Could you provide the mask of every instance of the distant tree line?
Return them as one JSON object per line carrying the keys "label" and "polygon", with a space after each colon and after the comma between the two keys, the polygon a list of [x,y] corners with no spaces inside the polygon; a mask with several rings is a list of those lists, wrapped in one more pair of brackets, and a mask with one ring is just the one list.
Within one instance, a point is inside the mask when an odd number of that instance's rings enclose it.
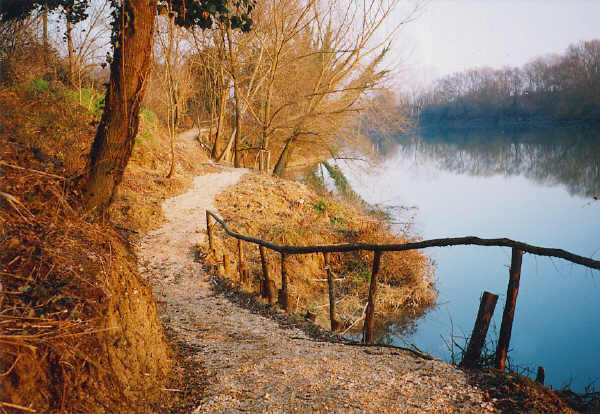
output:
{"label": "distant tree line", "polygon": [[537,58],[520,68],[507,67],[502,69],[480,68],[446,76],[438,80],[431,89],[417,96],[412,103],[412,113],[417,116],[421,125],[443,124],[480,123],[484,124],[523,123],[545,121],[558,122],[571,121],[600,122],[600,39],[580,42],[569,46],[563,55],[553,55]]}

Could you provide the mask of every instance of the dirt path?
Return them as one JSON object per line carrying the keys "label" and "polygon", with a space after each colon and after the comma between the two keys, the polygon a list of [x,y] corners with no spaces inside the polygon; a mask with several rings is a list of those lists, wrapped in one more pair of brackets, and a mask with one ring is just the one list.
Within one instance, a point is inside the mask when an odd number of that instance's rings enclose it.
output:
{"label": "dirt path", "polygon": [[351,346],[313,340],[299,329],[290,328],[238,306],[213,288],[214,282],[194,260],[194,246],[205,241],[205,209],[214,209],[214,196],[239,180],[246,170],[224,169],[218,173],[195,177],[193,190],[166,201],[163,206],[168,222],[142,240],[139,253],[144,273],[152,279],[157,300],[166,305],[162,317],[179,342],[184,342],[197,351],[187,358],[202,361],[208,377],[208,396],[194,411],[216,413],[236,412],[267,413],[357,412],[414,413],[495,412],[491,402],[485,402],[484,392],[469,384],[467,376],[449,364],[421,359],[408,352],[388,348]]}

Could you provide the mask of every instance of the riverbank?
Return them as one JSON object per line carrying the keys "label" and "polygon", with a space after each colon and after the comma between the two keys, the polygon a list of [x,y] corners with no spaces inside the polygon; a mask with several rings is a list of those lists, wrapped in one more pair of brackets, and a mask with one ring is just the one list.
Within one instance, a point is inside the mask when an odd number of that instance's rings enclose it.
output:
{"label": "riverbank", "polygon": [[[262,302],[257,294],[239,286],[233,280],[219,276],[194,248],[199,243],[205,245],[205,209],[214,210],[224,198],[233,197],[254,179],[262,181],[264,177],[232,169],[225,169],[219,172],[196,177],[191,191],[165,202],[163,206],[168,221],[159,229],[148,234],[138,247],[144,273],[152,281],[164,324],[172,334],[172,340],[186,350],[178,366],[184,377],[206,377],[206,389],[195,393],[193,389],[169,386],[190,412],[441,412],[490,413],[505,410],[572,412],[549,390],[525,379],[508,377],[504,382],[494,372],[463,371],[449,364],[406,350],[381,346],[363,346],[346,340],[294,315],[289,315]],[[271,213],[278,214],[290,211],[272,206]],[[283,191],[284,186],[276,180],[276,191]],[[238,177],[239,182],[222,190]],[[210,199],[216,196],[216,206]]]}
{"label": "riverbank", "polygon": [[[286,404],[293,408],[299,404],[296,390],[305,387],[286,379],[293,367],[315,373],[312,380],[302,379],[308,384],[322,376],[321,368],[313,367],[312,351],[305,346],[316,341],[337,344],[345,341],[296,316],[288,316],[258,300],[256,289],[237,289],[235,264],[231,262],[232,279],[225,279],[214,273],[213,261],[198,253],[197,245],[206,246],[202,233],[205,221],[203,211],[193,212],[200,204],[188,202],[191,198],[182,196],[180,200],[186,200],[184,234],[171,227],[163,233],[188,245],[183,257],[169,255],[152,271],[162,318],[172,343],[183,350],[178,368],[179,376],[205,385],[201,393],[186,383],[176,382],[168,388],[184,390],[178,397],[181,403],[200,412],[230,410],[275,411]],[[299,226],[288,216],[310,201],[310,196],[300,195],[304,187],[297,183],[257,174],[241,175],[240,181],[217,194],[220,181],[203,182],[199,176],[195,186],[205,200],[207,193],[215,193],[216,204],[209,208],[241,225],[233,228],[238,231],[265,228],[280,242],[296,240],[293,234],[319,227],[312,216],[305,215]],[[493,370],[465,372],[467,383],[480,390],[483,400],[469,398],[467,405],[456,405],[454,411],[465,412],[480,412],[493,406],[499,410],[522,411],[536,409],[543,412],[569,411],[555,394],[525,377],[505,375]],[[338,359],[356,360],[368,365],[381,364],[380,359],[362,361],[360,354],[347,354],[342,350]],[[429,407],[444,411],[438,403],[421,394],[427,405],[417,405],[414,412],[421,412]],[[379,405],[354,405],[350,404],[350,408],[357,412],[378,410]],[[296,363],[282,369],[283,378],[271,373],[280,369],[282,358],[290,358]],[[462,380],[441,375],[454,389],[464,388]],[[317,409],[321,400],[312,394],[304,401],[315,402],[313,406],[301,405],[299,409]],[[259,267],[256,252],[246,250],[247,261]],[[384,404],[387,412],[403,405],[385,400],[375,404]],[[212,176],[222,167],[206,164],[208,174]],[[174,203],[168,202],[163,205],[164,212],[174,212]],[[274,353],[277,361],[263,362],[264,355]],[[271,260],[271,274],[278,274],[277,260]],[[340,222],[327,213],[328,227]],[[279,231],[286,222],[293,230],[289,234]],[[229,257],[236,258],[237,246],[231,245]],[[260,318],[256,320],[246,320],[248,312]],[[330,385],[319,385],[324,391],[335,386],[330,380]],[[272,330],[273,326],[284,329],[291,328],[292,332]],[[424,381],[423,393],[429,386],[440,386]],[[398,356],[397,351],[391,350],[387,358]],[[293,358],[305,354],[311,358],[299,360]],[[270,403],[271,390],[275,390],[276,398]],[[328,233],[337,233],[339,229],[333,226]],[[358,387],[367,383],[362,380],[354,384]],[[323,406],[331,407],[330,396]],[[304,314],[305,308],[297,305],[297,310]],[[248,391],[266,389],[264,394]],[[163,248],[169,241],[157,243]],[[250,381],[245,372],[253,372]],[[467,408],[475,400],[475,408]],[[304,333],[300,336],[295,329],[299,329]],[[323,323],[323,312],[318,319]],[[452,375],[460,372],[453,368]],[[393,375],[389,381],[397,381]],[[279,354],[278,348],[286,349]],[[313,208],[310,214],[318,213]],[[199,376],[207,381],[198,380]]]}
{"label": "riverbank", "polygon": [[582,130],[600,130],[600,120],[596,119],[569,119],[563,120],[550,117],[536,117],[538,118],[516,119],[493,119],[481,118],[429,121],[413,120],[415,127],[413,131],[422,135],[433,134],[438,134],[444,131],[457,132],[490,130],[504,133],[515,132],[524,133],[541,129],[545,129],[550,130],[558,128],[576,128]]}
{"label": "riverbank", "polygon": [[[533,131],[522,134],[499,134],[494,131],[467,131],[450,135],[444,133],[399,143],[380,168],[371,175],[356,174],[349,168],[343,169],[354,189],[371,203],[415,205],[413,212],[394,211],[397,222],[409,214],[414,217],[415,228],[424,239],[470,235],[485,237],[504,237],[547,247],[564,249],[586,257],[595,258],[598,242],[598,216],[600,204],[593,199],[599,192],[598,160],[600,135],[592,131],[580,133],[575,128]],[[525,369],[535,378],[537,367],[544,366],[546,373],[545,383],[555,389],[569,388],[581,392],[593,389],[598,377],[600,336],[597,331],[588,329],[600,307],[598,300],[598,272],[563,261],[527,254],[523,259],[520,288],[511,340],[511,360],[515,369]],[[458,337],[462,347],[471,331],[482,291],[488,291],[500,296],[488,337],[493,353],[501,321],[511,256],[510,249],[465,247],[426,250],[436,260],[440,305],[418,322],[413,331],[396,336],[398,343],[415,343],[420,348],[448,360],[454,360],[450,337]]]}
{"label": "riverbank", "polygon": [[[33,412],[190,412],[221,411],[287,412],[291,411],[400,412],[493,412],[504,407],[556,411],[555,395],[543,388],[537,393],[526,387],[515,393],[501,374],[495,385],[481,379],[478,372],[463,372],[450,365],[395,348],[359,346],[343,340],[296,316],[287,316],[257,300],[255,294],[240,291],[214,274],[196,253],[198,243],[204,245],[204,211],[228,182],[221,173],[240,175],[243,171],[226,171],[210,163],[192,135],[186,134],[176,141],[176,174],[170,181],[164,178],[169,166],[168,139],[158,131],[148,135],[145,124],[111,211],[111,223],[95,223],[80,212],[78,179],[85,171],[85,154],[93,139],[92,118],[86,109],[67,100],[58,89],[42,91],[1,91],[0,141],[2,145],[2,236],[7,248],[1,250],[0,314],[2,410]],[[333,233],[343,229],[325,200],[325,210],[318,216]],[[274,213],[297,210],[296,204],[270,208]],[[144,238],[136,258],[131,246]],[[153,118],[147,114],[141,121],[151,123]],[[196,203],[196,194],[204,201]]]}

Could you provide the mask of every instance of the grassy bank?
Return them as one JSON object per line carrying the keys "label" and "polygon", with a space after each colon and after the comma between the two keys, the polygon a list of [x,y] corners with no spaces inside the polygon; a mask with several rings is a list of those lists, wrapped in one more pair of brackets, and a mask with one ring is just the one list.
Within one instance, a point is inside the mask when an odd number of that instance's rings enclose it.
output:
{"label": "grassy bank", "polygon": [[[367,213],[366,209],[336,199],[325,193],[320,194],[303,184],[260,174],[248,174],[237,184],[218,196],[216,202],[221,216],[238,232],[281,244],[294,245],[307,245],[353,243],[397,243],[412,240],[408,234],[395,235],[380,218]],[[427,257],[416,251],[383,254],[380,276],[381,283],[378,294],[375,319],[381,324],[408,315],[417,315],[434,303],[436,295],[431,277],[432,273],[431,264]],[[360,317],[366,300],[371,274],[372,254],[367,251],[331,255],[331,266],[336,276],[339,295],[337,308],[341,318],[348,325]],[[317,322],[328,328],[328,311],[327,288],[323,257],[319,254],[289,257],[290,292],[293,298],[294,310],[300,314],[309,310],[318,314]],[[245,253],[252,277],[251,290],[258,290],[261,272],[260,261],[256,246],[246,245]],[[268,256],[271,275],[279,289],[280,285],[279,255],[271,252]],[[221,233],[220,247],[227,249],[230,260],[237,258],[237,242]],[[235,270],[228,276],[236,278]],[[235,263],[230,268],[236,270]]]}

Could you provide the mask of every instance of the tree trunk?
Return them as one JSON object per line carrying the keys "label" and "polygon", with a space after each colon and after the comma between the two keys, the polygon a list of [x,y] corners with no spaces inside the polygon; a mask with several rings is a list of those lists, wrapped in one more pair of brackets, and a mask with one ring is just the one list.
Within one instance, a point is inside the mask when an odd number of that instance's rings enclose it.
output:
{"label": "tree trunk", "polygon": [[43,9],[42,15],[43,29],[43,41],[44,53],[48,53],[49,49],[48,32],[48,7],[46,4]]}
{"label": "tree trunk", "polygon": [[229,158],[229,152],[231,151],[231,147],[233,143],[235,136],[236,130],[233,130],[230,138],[226,146],[219,156],[215,161],[220,162]]}
{"label": "tree trunk", "polygon": [[237,63],[234,59],[232,40],[231,26],[228,24],[227,31],[227,38],[229,50],[231,70],[231,75],[233,79],[234,91],[236,132],[234,143],[234,168],[240,168],[239,149],[239,143],[241,127],[239,86],[237,76]]}
{"label": "tree trunk", "polygon": [[[223,133],[223,125],[225,109],[226,100],[226,96],[227,90],[223,82],[221,90],[219,105],[219,111],[218,116],[217,129],[214,144],[211,152],[211,156],[214,160],[217,156],[218,152],[218,145],[219,139]],[[220,76],[223,76],[222,72]]]}
{"label": "tree trunk", "polygon": [[175,154],[174,145],[175,137],[175,133],[174,131],[170,131],[170,153],[171,159],[169,171],[166,177],[168,179],[172,178],[174,174],[175,168]]}
{"label": "tree trunk", "polygon": [[[211,100],[210,109],[210,116],[208,138],[208,143],[211,143],[213,139],[214,123],[215,109],[215,102],[212,98]],[[198,139],[200,139],[200,123],[198,123],[199,134],[198,135]],[[211,152],[212,154],[212,149]]]}
{"label": "tree trunk", "polygon": [[273,173],[278,176],[281,176],[286,168],[289,161],[294,147],[293,144],[297,136],[298,135],[294,135],[287,140],[283,150],[282,151],[274,168]]}
{"label": "tree trunk", "polygon": [[170,145],[171,161],[169,171],[166,178],[171,179],[175,170],[175,151],[174,149],[175,133],[178,117],[177,98],[177,87],[174,80],[173,73],[173,66],[172,57],[174,45],[174,34],[175,36],[174,17],[169,9],[170,17],[168,27],[168,43],[166,57],[166,66],[168,87],[167,87],[169,96],[168,113],[168,125],[170,140]]}
{"label": "tree trunk", "polygon": [[86,207],[89,211],[95,210],[100,214],[104,214],[111,202],[125,170],[132,151],[139,124],[139,111],[145,92],[151,69],[151,56],[157,0],[128,0],[125,4],[125,11],[128,19],[118,45],[115,49],[111,69],[110,80],[106,95],[106,105],[91,150],[91,164],[88,178],[84,191]]}
{"label": "tree trunk", "polygon": [[72,28],[71,23],[69,20],[69,14],[71,10],[67,9],[66,14],[67,14],[66,21],[66,34],[68,51],[69,69],[69,82],[71,86],[75,86],[75,65],[74,50],[72,36]]}
{"label": "tree trunk", "polygon": [[274,77],[272,74],[268,88],[264,105],[262,132],[262,138],[261,147],[263,150],[267,150],[269,145],[269,126],[271,114],[271,105],[273,90]]}

